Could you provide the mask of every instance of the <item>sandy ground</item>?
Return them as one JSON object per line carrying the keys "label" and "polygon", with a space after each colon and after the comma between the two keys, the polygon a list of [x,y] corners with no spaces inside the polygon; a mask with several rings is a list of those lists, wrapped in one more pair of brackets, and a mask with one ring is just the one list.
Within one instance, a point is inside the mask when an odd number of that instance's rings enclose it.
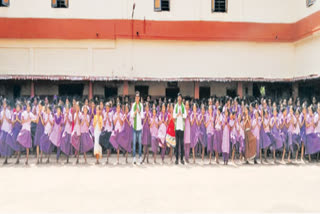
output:
{"label": "sandy ground", "polygon": [[120,165],[114,166],[115,159],[114,155],[109,165],[102,164],[94,165],[95,160],[90,156],[88,164],[84,164],[82,159],[79,165],[74,165],[75,159],[71,160],[71,164],[63,164],[64,160],[56,164],[53,156],[49,164],[36,165],[33,156],[29,166],[13,164],[14,160],[10,158],[10,165],[0,166],[1,181],[0,186],[0,212],[41,212],[70,213],[79,212],[83,213],[124,212],[205,212],[280,212],[303,212],[320,211],[319,197],[320,189],[320,164],[316,163],[307,164],[273,165],[260,165],[226,166],[213,164],[198,165],[177,165],[164,164],[134,166],[130,164],[125,165],[122,157]]}

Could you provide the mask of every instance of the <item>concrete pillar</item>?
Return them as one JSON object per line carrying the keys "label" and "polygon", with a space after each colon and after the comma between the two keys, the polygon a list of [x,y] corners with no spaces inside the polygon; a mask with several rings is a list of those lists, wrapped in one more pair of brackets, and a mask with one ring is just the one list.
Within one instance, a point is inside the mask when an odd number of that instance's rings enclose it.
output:
{"label": "concrete pillar", "polygon": [[35,96],[35,89],[34,82],[35,81],[31,80],[31,89],[30,96],[33,97]]}
{"label": "concrete pillar", "polygon": [[123,84],[123,96],[128,96],[129,88],[128,81],[124,81]]}
{"label": "concrete pillar", "polygon": [[238,82],[237,85],[237,94],[241,99],[243,96],[243,86],[242,82]]}
{"label": "concrete pillar", "polygon": [[292,96],[294,100],[295,101],[299,95],[299,83],[295,82],[292,84]]}
{"label": "concrete pillar", "polygon": [[89,100],[93,98],[93,85],[92,81],[89,81],[89,91],[88,96]]}
{"label": "concrete pillar", "polygon": [[194,82],[194,97],[195,99],[199,99],[199,82],[195,81],[197,82]]}

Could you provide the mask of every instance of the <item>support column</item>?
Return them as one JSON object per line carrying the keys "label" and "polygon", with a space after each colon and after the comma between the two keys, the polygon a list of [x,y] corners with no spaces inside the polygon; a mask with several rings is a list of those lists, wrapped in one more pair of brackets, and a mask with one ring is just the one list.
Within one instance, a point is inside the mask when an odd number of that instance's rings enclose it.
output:
{"label": "support column", "polygon": [[35,96],[35,89],[34,82],[35,81],[31,80],[31,89],[30,96],[33,97]]}
{"label": "support column", "polygon": [[294,100],[295,102],[296,100],[299,95],[299,83],[295,82],[292,84],[292,96]]}
{"label": "support column", "polygon": [[93,97],[93,85],[92,81],[89,81],[89,94],[88,95],[90,101]]}
{"label": "support column", "polygon": [[237,94],[241,99],[243,96],[243,86],[242,82],[238,82],[237,85]]}
{"label": "support column", "polygon": [[197,82],[194,82],[194,97],[195,99],[199,99],[199,82],[195,81]]}
{"label": "support column", "polygon": [[128,96],[129,86],[128,85],[128,81],[124,81],[123,84],[123,96]]}

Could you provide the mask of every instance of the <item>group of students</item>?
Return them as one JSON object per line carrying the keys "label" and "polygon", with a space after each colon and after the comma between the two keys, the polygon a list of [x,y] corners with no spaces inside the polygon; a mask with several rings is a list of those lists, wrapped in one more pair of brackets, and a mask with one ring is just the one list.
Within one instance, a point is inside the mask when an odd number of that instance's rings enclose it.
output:
{"label": "group of students", "polygon": [[76,156],[76,163],[79,163],[79,155],[83,154],[85,162],[87,162],[87,153],[92,151],[98,165],[104,152],[108,163],[111,151],[116,151],[117,159],[115,165],[119,163],[120,151],[124,153],[126,163],[128,163],[128,154],[133,152],[133,163],[136,164],[136,141],[139,148],[139,164],[149,161],[149,152],[152,152],[153,163],[157,163],[157,155],[160,155],[161,163],[164,163],[166,154],[169,153],[169,160],[172,164],[174,150],[176,158],[175,164],[179,164],[179,154],[181,159],[180,163],[196,163],[196,156],[200,154],[202,164],[207,154],[211,165],[212,157],[218,164],[221,154],[224,164],[228,164],[229,158],[234,162],[237,158],[240,163],[259,163],[268,163],[267,156],[271,155],[276,164],[279,158],[282,163],[290,163],[292,157],[297,162],[300,153],[300,160],[304,161],[305,154],[311,162],[311,155],[320,153],[320,105],[313,97],[311,102],[289,99],[281,99],[274,103],[271,99],[262,98],[258,100],[225,97],[202,100],[187,99],[178,94],[177,101],[171,102],[170,98],[152,100],[149,96],[145,102],[137,91],[134,102],[130,102],[128,98],[123,99],[122,106],[119,98],[105,102],[97,99],[91,100],[85,99],[82,104],[77,98],[56,98],[50,103],[47,97],[43,101],[36,97],[29,99],[18,99],[13,106],[8,99],[1,98],[2,103],[0,117],[0,155],[5,159],[4,164],[8,164],[8,159],[15,156],[18,164],[22,151],[26,156],[26,164],[28,164],[30,150],[36,152],[37,163],[41,163],[44,155],[49,163],[51,153],[56,152],[56,159],[58,163],[61,153],[65,155],[68,163],[70,156]]}

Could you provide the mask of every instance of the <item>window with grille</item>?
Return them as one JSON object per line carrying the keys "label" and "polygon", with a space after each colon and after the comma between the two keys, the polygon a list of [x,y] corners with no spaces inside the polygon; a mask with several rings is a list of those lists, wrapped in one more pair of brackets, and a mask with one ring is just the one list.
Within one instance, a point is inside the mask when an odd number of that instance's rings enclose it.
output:
{"label": "window with grille", "polygon": [[170,0],[154,0],[154,7],[155,11],[170,11]]}
{"label": "window with grille", "polygon": [[51,0],[52,2],[52,8],[68,8],[68,6],[69,0]]}
{"label": "window with grille", "polygon": [[313,5],[315,1],[316,0],[306,0],[306,6],[309,7]]}
{"label": "window with grille", "polygon": [[0,7],[9,7],[10,0],[9,2],[9,0],[0,0]]}
{"label": "window with grille", "polygon": [[212,0],[212,12],[227,12],[227,0]]}

